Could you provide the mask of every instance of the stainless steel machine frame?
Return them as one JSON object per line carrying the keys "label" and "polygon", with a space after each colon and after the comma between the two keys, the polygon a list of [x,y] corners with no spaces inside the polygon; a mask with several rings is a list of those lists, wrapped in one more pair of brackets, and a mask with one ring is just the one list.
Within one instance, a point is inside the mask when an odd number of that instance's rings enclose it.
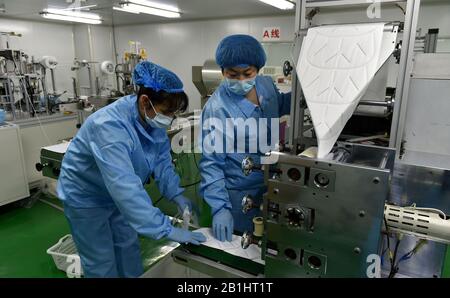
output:
{"label": "stainless steel machine frame", "polygon": [[390,178],[395,153],[393,149],[351,144],[345,144],[342,150],[346,150],[349,154],[345,162],[339,162],[315,159],[283,153],[271,153],[278,156],[277,174],[270,174],[274,170],[266,167],[265,174],[268,189],[264,199],[265,237],[266,244],[265,255],[265,277],[365,277],[368,264],[367,257],[372,254],[378,254],[382,236],[380,232],[383,224],[384,202],[388,199]]}
{"label": "stainless steel machine frame", "polygon": [[221,69],[214,60],[210,59],[204,62],[203,66],[192,66],[192,80],[194,85],[195,85],[201,96],[201,109],[206,103],[209,98],[214,92],[220,84],[223,78]]}

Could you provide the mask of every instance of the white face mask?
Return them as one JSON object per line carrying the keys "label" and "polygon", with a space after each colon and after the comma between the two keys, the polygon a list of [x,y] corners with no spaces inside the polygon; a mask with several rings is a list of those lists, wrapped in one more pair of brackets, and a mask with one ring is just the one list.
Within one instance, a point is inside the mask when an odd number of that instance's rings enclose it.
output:
{"label": "white face mask", "polygon": [[153,119],[147,116],[146,112],[144,113],[146,122],[152,127],[155,128],[160,128],[167,129],[171,124],[173,120],[173,118],[162,114],[157,112],[154,107],[151,101],[149,99],[149,102],[152,108],[155,113],[155,117]]}

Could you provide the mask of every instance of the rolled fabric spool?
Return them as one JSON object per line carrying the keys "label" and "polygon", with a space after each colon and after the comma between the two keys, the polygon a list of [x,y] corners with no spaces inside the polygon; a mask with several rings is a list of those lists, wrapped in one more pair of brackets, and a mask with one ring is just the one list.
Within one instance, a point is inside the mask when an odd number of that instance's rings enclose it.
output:
{"label": "rolled fabric spool", "polygon": [[55,69],[58,63],[56,57],[52,56],[43,56],[40,62],[40,64],[44,67],[48,69]]}
{"label": "rolled fabric spool", "polygon": [[253,217],[254,229],[253,235],[257,237],[262,237],[263,235],[264,228],[263,219],[262,217],[255,217],[254,219]]}
{"label": "rolled fabric spool", "polygon": [[103,61],[100,66],[102,73],[107,74],[105,75],[110,75],[114,74],[115,67],[113,63],[114,62],[108,61]]}

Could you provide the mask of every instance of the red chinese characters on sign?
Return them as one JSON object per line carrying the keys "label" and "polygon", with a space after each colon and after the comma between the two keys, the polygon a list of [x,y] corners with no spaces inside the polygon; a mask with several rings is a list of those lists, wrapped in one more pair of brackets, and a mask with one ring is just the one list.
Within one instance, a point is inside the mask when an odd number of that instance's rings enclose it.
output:
{"label": "red chinese characters on sign", "polygon": [[275,38],[279,39],[280,37],[280,30],[278,29],[272,29],[271,32],[271,38]]}
{"label": "red chinese characters on sign", "polygon": [[264,41],[273,40],[279,40],[281,37],[281,31],[279,27],[267,27],[263,29],[263,39]]}

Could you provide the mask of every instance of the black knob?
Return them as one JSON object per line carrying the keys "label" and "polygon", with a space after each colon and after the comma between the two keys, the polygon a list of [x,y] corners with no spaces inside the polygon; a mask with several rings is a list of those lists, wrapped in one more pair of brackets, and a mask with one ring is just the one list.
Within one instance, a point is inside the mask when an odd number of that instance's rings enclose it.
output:
{"label": "black knob", "polygon": [[35,166],[36,170],[39,172],[41,172],[43,170],[44,166],[40,163],[36,163]]}
{"label": "black knob", "polygon": [[290,75],[293,69],[293,68],[288,60],[284,62],[283,67],[283,75],[286,77]]}
{"label": "black knob", "polygon": [[77,129],[80,129],[81,128],[81,124],[79,122],[76,126]]}
{"label": "black knob", "polygon": [[305,219],[305,215],[303,211],[297,208],[296,208],[291,207],[287,209],[287,214],[288,224],[295,227],[299,227],[301,224]]}

